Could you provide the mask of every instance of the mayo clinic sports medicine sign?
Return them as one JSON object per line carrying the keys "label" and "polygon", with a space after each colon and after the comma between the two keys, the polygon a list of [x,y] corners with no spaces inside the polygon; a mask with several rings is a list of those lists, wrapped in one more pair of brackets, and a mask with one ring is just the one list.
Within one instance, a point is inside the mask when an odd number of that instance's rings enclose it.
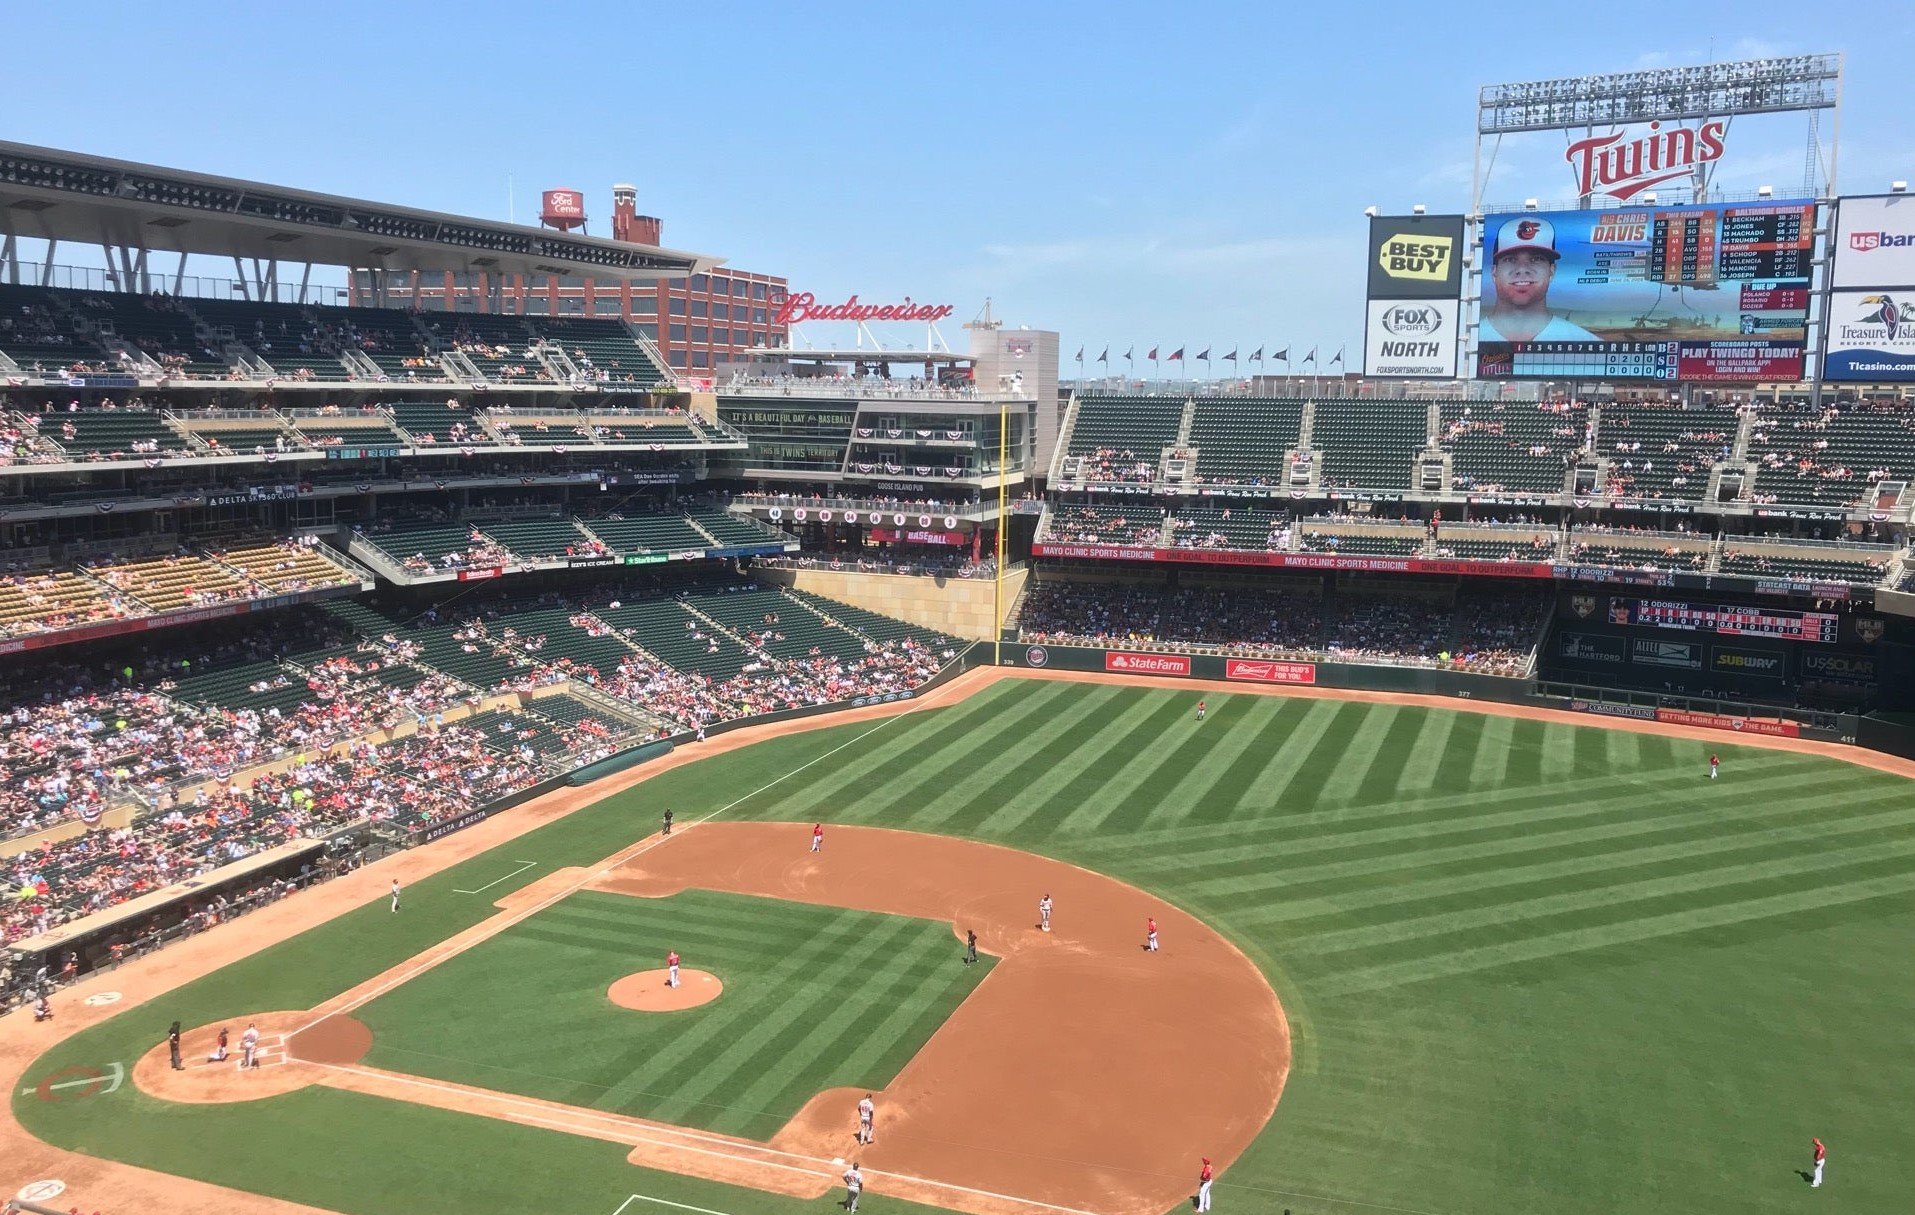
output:
{"label": "mayo clinic sports medicine sign", "polygon": [[1464,217],[1457,215],[1372,216],[1367,251],[1367,296],[1363,372],[1368,378],[1454,378],[1457,373],[1457,349],[1461,311],[1462,267],[1466,249]]}

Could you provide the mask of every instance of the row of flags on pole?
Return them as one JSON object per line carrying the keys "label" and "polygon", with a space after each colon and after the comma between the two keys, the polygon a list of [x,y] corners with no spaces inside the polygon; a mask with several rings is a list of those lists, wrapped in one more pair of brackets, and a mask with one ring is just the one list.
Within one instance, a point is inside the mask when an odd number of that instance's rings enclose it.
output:
{"label": "row of flags on pole", "polygon": [[[1238,349],[1234,348],[1228,353],[1221,356],[1218,361],[1243,365],[1264,365],[1280,362],[1287,368],[1292,364],[1288,347],[1273,351],[1266,360],[1264,347],[1260,346],[1240,361]],[[1319,365],[1319,349],[1313,346],[1297,365],[1303,367]],[[1185,362],[1186,347],[1179,346],[1161,361],[1173,363]],[[1336,354],[1321,366],[1326,367],[1344,366],[1345,349],[1340,347]],[[1212,360],[1210,347],[1206,347],[1188,360],[1209,364]],[[1152,346],[1145,357],[1155,368],[1159,363],[1160,347]],[[1107,346],[1092,362],[1108,365],[1111,357],[1110,350]],[[1080,369],[1085,365],[1087,347],[1080,347],[1074,358]],[[1134,346],[1119,356],[1129,365],[1134,367]]]}

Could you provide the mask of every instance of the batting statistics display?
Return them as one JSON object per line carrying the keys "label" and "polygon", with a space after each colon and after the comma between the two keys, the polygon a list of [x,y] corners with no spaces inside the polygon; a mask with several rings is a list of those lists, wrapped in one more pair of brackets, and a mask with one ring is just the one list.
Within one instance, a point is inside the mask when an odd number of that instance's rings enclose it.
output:
{"label": "batting statistics display", "polygon": [[1700,605],[1665,601],[1615,599],[1611,605],[1611,623],[1640,625],[1733,636],[1756,636],[1832,644],[1837,640],[1839,617],[1831,614],[1735,606]]}
{"label": "batting statistics display", "polygon": [[1814,202],[1631,207],[1598,211],[1536,212],[1488,216],[1484,222],[1485,259],[1477,372],[1485,378],[1569,378],[1717,382],[1799,378],[1803,364],[1816,217]]}

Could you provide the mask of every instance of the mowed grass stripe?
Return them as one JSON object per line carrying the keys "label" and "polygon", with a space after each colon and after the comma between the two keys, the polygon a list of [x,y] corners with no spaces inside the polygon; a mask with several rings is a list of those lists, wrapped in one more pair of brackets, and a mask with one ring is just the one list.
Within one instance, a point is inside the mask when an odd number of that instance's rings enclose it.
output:
{"label": "mowed grass stripe", "polygon": [[1369,761],[1353,798],[1358,803],[1377,803],[1401,796],[1401,779],[1422,734],[1429,725],[1434,714],[1427,708],[1410,706],[1400,708],[1373,757]]}
{"label": "mowed grass stripe", "polygon": [[1149,771],[1161,762],[1166,733],[1174,728],[1198,728],[1190,719],[1189,697],[1180,693],[1160,693],[1143,699],[1149,712],[1120,731],[1113,728],[1111,742],[1098,751],[1073,757],[1076,771],[1063,764],[1034,782],[1027,797],[1029,809],[1023,820],[1008,817],[1000,822],[1000,829],[1027,847],[1038,847],[1054,834],[1075,835],[1091,830],[1116,811],[1127,808],[1122,802],[1115,802],[1108,791],[1132,770]]}
{"label": "mowed grass stripe", "polygon": [[1252,814],[1260,814],[1280,805],[1281,792],[1336,721],[1339,702],[1319,699],[1303,702],[1308,705],[1300,717],[1286,715],[1278,725],[1288,728],[1279,745],[1259,756],[1255,750],[1247,751],[1237,762],[1216,775],[1210,788],[1197,799],[1185,820],[1194,828]]}
{"label": "mowed grass stripe", "polygon": [[[933,992],[945,987],[963,965],[957,954],[921,932],[907,931],[890,939],[887,952],[846,989],[826,989],[823,1001],[816,1002],[785,1031],[768,1041],[730,1079],[746,1081],[741,1092],[729,1099],[743,1109],[756,1109],[779,1102],[782,1093],[790,1089],[817,1091],[865,1082],[880,1088],[906,1060],[900,1057],[884,1068],[872,1050],[869,1022],[888,1013],[919,1012],[930,1006],[948,1011],[956,1002],[937,999]],[[947,981],[940,986],[931,983],[939,974]],[[728,1092],[729,1084],[713,1091]]]}
{"label": "mowed grass stripe", "polygon": [[[651,1116],[673,1123],[685,1121],[694,1110],[704,1110],[709,1128],[729,1133],[768,1132],[760,1125],[762,1115],[775,1104],[775,1092],[796,1075],[827,1071],[855,1046],[846,1033],[875,997],[872,987],[843,991],[838,984],[811,976],[803,985],[792,988],[764,1017],[737,1027],[738,1032],[689,1070],[668,1096],[654,1105]],[[904,919],[889,919],[871,927],[856,944],[837,953],[840,979],[868,974],[875,959],[895,954],[916,925]],[[745,1094],[756,1092],[756,1105]]]}
{"label": "mowed grass stripe", "polygon": [[[1126,818],[1126,835],[1084,841],[1091,846],[1132,852],[1143,839],[1179,837],[1196,828],[1195,816],[1214,801],[1226,812],[1248,783],[1248,773],[1261,768],[1269,752],[1280,747],[1315,702],[1273,697],[1222,697],[1211,713],[1225,728],[1196,730],[1191,739],[1171,754],[1129,793],[1130,803],[1147,808],[1142,819]],[[1243,787],[1232,784],[1239,772],[1245,773]]]}
{"label": "mowed grass stripe", "polygon": [[1915,891],[1915,872],[1904,867],[1895,872],[1804,890],[1715,904],[1584,928],[1575,928],[1501,943],[1464,947],[1451,953],[1321,976],[1311,981],[1312,991],[1326,999],[1368,993],[1572,954],[1745,924],[1751,921],[1801,915],[1820,910],[1875,899],[1901,899]]}
{"label": "mowed grass stripe", "polygon": [[1628,838],[1695,832],[1705,834],[1721,827],[1722,813],[1712,810],[1673,813],[1643,818],[1635,805],[1624,805],[1604,814],[1561,820],[1550,831],[1512,837],[1496,831],[1486,837],[1459,840],[1459,836],[1483,836],[1482,831],[1444,832],[1451,842],[1440,847],[1404,847],[1397,840],[1378,847],[1349,850],[1354,854],[1334,861],[1273,853],[1263,874],[1204,880],[1199,885],[1211,905],[1232,909],[1255,907],[1279,889],[1294,894],[1298,887],[1322,887],[1326,892],[1350,878],[1389,874],[1406,881],[1444,863],[1491,864],[1511,858],[1558,852],[1574,856],[1592,846]]}
{"label": "mowed grass stripe", "polygon": [[1541,721],[1525,718],[1514,721],[1509,744],[1506,750],[1504,772],[1496,783],[1519,786],[1537,786],[1544,783],[1543,764],[1546,745],[1546,725]]}
{"label": "mowed grass stripe", "polygon": [[[1318,803],[1324,787],[1330,780],[1350,749],[1364,732],[1368,717],[1367,706],[1354,702],[1339,702],[1335,706],[1330,721],[1316,742],[1267,805],[1278,807],[1290,803],[1314,806]],[[1255,790],[1246,791],[1245,798],[1255,797]]]}
{"label": "mowed grass stripe", "polygon": [[[694,1082],[707,1061],[721,1053],[748,1026],[756,1023],[763,1007],[758,1000],[745,1001],[727,997],[711,1005],[712,1015],[686,1021],[686,1028],[660,1042],[652,1034],[636,1041],[620,1060],[606,1070],[607,1084],[594,1104],[598,1108],[636,1114],[647,1114]],[[755,992],[776,993],[774,1008],[796,998],[821,975],[832,973],[831,960],[844,952],[835,932],[780,939],[779,958],[750,979]],[[684,1114],[688,1122],[711,1130],[711,1119],[722,1111],[699,1107]],[[845,912],[833,922],[858,919],[863,913]]]}
{"label": "mowed grass stripe", "polygon": [[1777,847],[1795,847],[1824,835],[1834,838],[1892,827],[1910,818],[1896,798],[1884,797],[1862,805],[1889,811],[1832,823],[1791,821],[1787,825],[1692,840],[1634,845],[1590,855],[1579,851],[1570,857],[1508,867],[1499,857],[1488,869],[1474,863],[1421,868],[1418,882],[1408,886],[1392,874],[1357,883],[1338,883],[1324,897],[1300,898],[1291,892],[1281,901],[1253,914],[1250,921],[1265,928],[1280,925],[1302,937],[1324,928],[1399,921],[1425,912],[1478,904],[1481,894],[1559,887],[1563,883],[1611,873],[1641,872],[1718,855],[1761,858]]}
{"label": "mowed grass stripe", "polygon": [[[1667,808],[1672,803],[1671,790],[1633,787],[1622,781],[1606,796],[1565,800],[1546,790],[1513,791],[1507,798],[1486,799],[1480,811],[1472,813],[1443,812],[1417,806],[1398,811],[1268,830],[1242,840],[1236,848],[1188,848],[1146,862],[1156,878],[1198,869],[1211,878],[1255,877],[1292,864],[1324,864],[1324,854],[1342,852],[1360,856],[1427,849],[1436,843],[1479,837],[1490,848],[1561,830],[1580,821],[1646,824],[1686,811],[1666,810],[1663,815],[1643,813],[1644,801]],[[1852,785],[1794,772],[1726,794],[1726,787],[1707,788],[1704,780],[1688,803],[1713,816],[1727,817],[1754,796],[1799,793],[1845,786],[1860,791],[1874,782],[1862,776]]]}
{"label": "mowed grass stripe", "polygon": [[1096,789],[1110,779],[1139,746],[1161,738],[1166,724],[1185,713],[1178,694],[1168,690],[1152,688],[1086,721],[1073,732],[1073,737],[1090,732],[1081,743],[1074,741],[1068,755],[1039,753],[1033,765],[1026,765],[1029,777],[1020,796],[994,823],[994,830],[1032,846],[1057,831],[1073,811],[1081,811]]}
{"label": "mowed grass stripe", "polygon": [[[1452,749],[1455,727],[1466,715],[1451,711],[1426,710],[1424,723],[1397,776],[1395,789],[1389,798],[1419,797],[1433,791],[1443,779],[1445,770],[1445,757]],[[1360,796],[1359,801],[1369,800]]]}
{"label": "mowed grass stripe", "polygon": [[927,758],[964,737],[974,723],[961,717],[962,710],[954,708],[911,712],[904,723],[887,729],[825,761],[812,771],[823,771],[816,781],[792,781],[767,791],[753,802],[766,798],[776,810],[756,817],[784,817],[796,820],[842,821],[843,812],[871,788],[884,787],[894,775],[919,770]]}
{"label": "mowed grass stripe", "polygon": [[1026,698],[1011,705],[972,732],[955,732],[937,740],[931,750],[901,757],[895,776],[885,770],[883,783],[867,782],[863,793],[849,801],[850,810],[841,817],[842,821],[895,823],[900,817],[920,815],[929,801],[950,791],[954,784],[964,789],[973,786],[985,758],[1007,741],[1027,734],[1033,726],[1050,716],[1055,705],[1072,702],[1067,684],[1038,687]]}
{"label": "mowed grass stripe", "polygon": [[1694,899],[1703,892],[1748,884],[1771,878],[1806,876],[1848,868],[1869,860],[1915,857],[1915,824],[1904,815],[1893,825],[1876,823],[1857,830],[1868,838],[1863,843],[1840,846],[1843,838],[1826,835],[1791,840],[1766,850],[1772,854],[1762,859],[1745,856],[1715,856],[1712,863],[1684,863],[1703,859],[1700,854],[1688,854],[1664,865],[1670,871],[1653,877],[1622,870],[1588,869],[1592,882],[1587,886],[1421,915],[1393,917],[1389,922],[1315,934],[1300,934],[1292,940],[1287,956],[1335,955],[1378,949],[1397,955],[1418,952],[1413,943],[1564,916],[1574,916],[1682,895]]}
{"label": "mowed grass stripe", "polygon": [[1517,722],[1515,718],[1493,715],[1483,719],[1481,732],[1469,773],[1468,786],[1477,789],[1501,788],[1518,783],[1508,779],[1507,768]]}
{"label": "mowed grass stripe", "polygon": [[[1619,790],[1635,790],[1649,798],[1707,787],[1707,781],[1698,783],[1690,771],[1673,769],[1656,772],[1618,773],[1548,788],[1515,788],[1497,791],[1432,792],[1416,798],[1396,797],[1380,803],[1313,810],[1298,808],[1258,821],[1186,825],[1138,835],[1134,840],[1088,841],[1085,846],[1098,853],[1126,854],[1133,842],[1174,839],[1182,855],[1193,857],[1239,852],[1245,842],[1268,842],[1311,834],[1314,829],[1343,830],[1365,823],[1380,823],[1417,817],[1438,817],[1455,809],[1474,814],[1526,805],[1551,806],[1596,795],[1615,797]],[[1770,779],[1785,773],[1826,772],[1812,759],[1775,752],[1743,769],[1743,780]],[[1850,770],[1861,779],[1871,779],[1859,770]],[[1889,778],[1874,777],[1886,784],[1898,783]]]}
{"label": "mowed grass stripe", "polygon": [[1113,686],[1099,686],[1050,721],[1039,722],[1018,739],[995,750],[975,752],[975,777],[924,808],[919,819],[920,829],[948,836],[980,836],[996,840],[992,822],[1000,813],[1006,818],[1022,812],[1019,803],[1030,783],[1096,737],[1098,722],[1115,722],[1136,706],[1136,698]]}
{"label": "mowed grass stripe", "polygon": [[1314,800],[1317,805],[1331,807],[1349,805],[1358,800],[1358,793],[1373,767],[1385,760],[1385,747],[1389,737],[1403,719],[1403,705],[1366,706],[1358,729],[1353,732],[1343,753],[1332,760],[1328,777],[1322,784]]}

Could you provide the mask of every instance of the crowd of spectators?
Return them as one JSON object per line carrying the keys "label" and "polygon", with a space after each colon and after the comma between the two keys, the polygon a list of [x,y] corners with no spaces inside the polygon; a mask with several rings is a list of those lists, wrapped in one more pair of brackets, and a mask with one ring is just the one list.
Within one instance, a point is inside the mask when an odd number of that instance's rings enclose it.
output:
{"label": "crowd of spectators", "polygon": [[[1915,416],[1903,401],[1866,399],[1827,402],[1820,409],[1807,404],[1766,406],[1757,413],[1751,437],[1751,453],[1757,453],[1762,474],[1757,481],[1766,488],[1750,496],[1757,503],[1774,503],[1785,494],[1765,487],[1774,479],[1792,475],[1800,490],[1786,494],[1792,500],[1804,496],[1816,501],[1828,493],[1853,501],[1879,483],[1899,475],[1887,464],[1858,468],[1851,458],[1864,447],[1876,449],[1868,454],[1895,458],[1905,471],[1911,463],[1909,453],[1915,446]],[[1839,432],[1843,440],[1838,446],[1830,437]]]}
{"label": "crowd of spectators", "polygon": [[931,577],[954,577],[968,579],[988,579],[995,576],[997,567],[994,556],[973,560],[966,549],[937,550],[929,549],[866,549],[821,552],[803,552],[755,559],[754,564],[761,567],[871,573]]}
{"label": "crowd of spectators", "polygon": [[542,780],[547,770],[526,755],[495,750],[474,732],[454,724],[381,745],[360,742],[341,746],[335,753],[245,781],[200,789],[194,800],[170,807],[132,826],[47,840],[0,861],[0,884],[8,893],[0,905],[0,937],[11,943],[177,883],[202,878],[221,867],[280,846],[368,819],[416,830]]}
{"label": "crowd of spectators", "polygon": [[1107,446],[1100,446],[1081,456],[1077,479],[1084,482],[1109,481],[1149,484],[1155,481],[1159,472],[1157,460],[1146,455],[1140,455],[1132,449]]}
{"label": "crowd of spectators", "polygon": [[1140,503],[1134,506],[1057,505],[1052,511],[1047,539],[1053,543],[1094,543],[1154,547],[1160,540],[1166,511],[1161,507]]}
{"label": "crowd of spectators", "polygon": [[1542,593],[1465,588],[1451,598],[1343,593],[1325,597],[1310,589],[1242,587],[1173,588],[1050,580],[1032,584],[1019,607],[1020,640],[1043,644],[1118,645],[1205,651],[1230,655],[1429,665],[1506,674],[1520,673],[1529,664],[1548,605]]}

